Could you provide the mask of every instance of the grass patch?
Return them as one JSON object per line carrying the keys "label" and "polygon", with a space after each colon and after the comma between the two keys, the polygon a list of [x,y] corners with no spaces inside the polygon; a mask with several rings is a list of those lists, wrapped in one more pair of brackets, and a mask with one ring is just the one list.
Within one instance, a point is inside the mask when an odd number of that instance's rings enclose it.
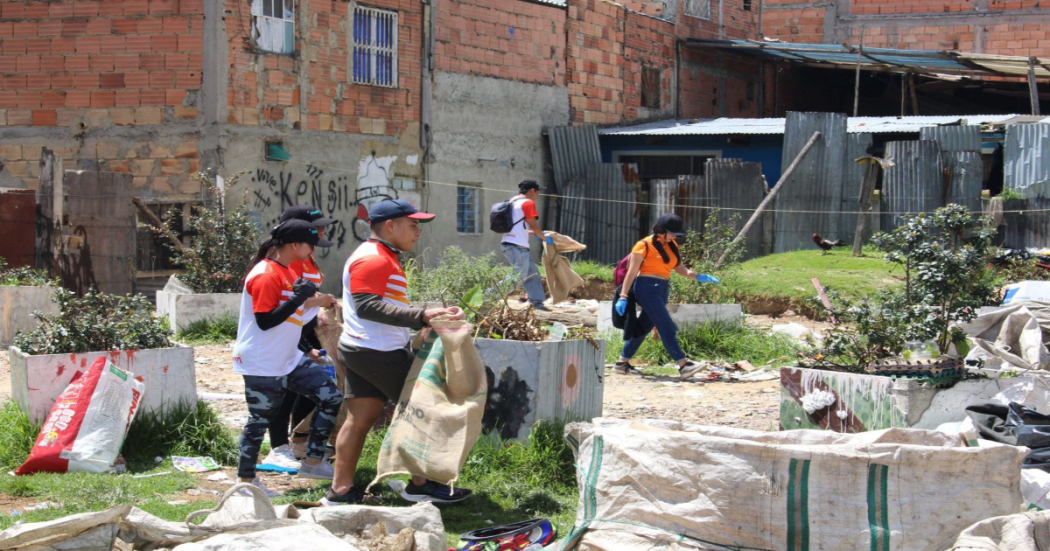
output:
{"label": "grass patch", "polygon": [[[689,358],[695,360],[748,361],[757,366],[770,363],[777,364],[780,359],[784,364],[792,362],[799,345],[788,336],[770,333],[767,329],[749,326],[742,323],[716,321],[686,326],[679,330],[678,337],[680,345]],[[673,361],[660,342],[648,337],[632,360],[649,364],[653,370]],[[623,347],[622,332],[607,336],[607,362],[612,363],[618,360]]]}
{"label": "grass patch", "polygon": [[30,422],[28,415],[24,413],[15,401],[5,401],[0,408],[0,427],[4,427],[0,434],[0,471],[5,472],[13,470],[22,464],[28,456],[38,436],[41,427]]}
{"label": "grass patch", "polygon": [[755,307],[748,310],[754,313],[765,313],[757,302],[764,300],[771,300],[781,302],[800,313],[816,313],[812,299],[817,295],[810,279],[818,278],[823,286],[837,290],[840,294],[855,298],[861,298],[879,290],[902,285],[902,275],[899,270],[894,273],[894,266],[884,260],[881,254],[871,249],[865,249],[864,256],[853,257],[848,248],[837,248],[834,252],[824,255],[818,250],[807,250],[771,255],[743,262],[734,272],[734,277],[726,279],[723,284],[729,292],[736,296],[737,301]]}
{"label": "grass patch", "polygon": [[584,279],[594,279],[611,283],[614,279],[613,274],[614,270],[614,266],[599,263],[594,261],[586,260],[572,262],[571,266],[573,270]]}
{"label": "grass patch", "polygon": [[203,399],[191,404],[179,403],[164,415],[148,412],[138,413],[130,429],[122,452],[131,470],[148,468],[153,465],[155,457],[168,457],[172,455],[189,456],[210,456],[222,465],[235,465],[239,451],[236,434],[224,425],[216,412]]}
{"label": "grass patch", "polygon": [[227,314],[220,317],[203,319],[192,322],[181,332],[177,334],[175,339],[193,346],[212,344],[223,344],[235,340],[237,336],[238,322],[233,316]]}

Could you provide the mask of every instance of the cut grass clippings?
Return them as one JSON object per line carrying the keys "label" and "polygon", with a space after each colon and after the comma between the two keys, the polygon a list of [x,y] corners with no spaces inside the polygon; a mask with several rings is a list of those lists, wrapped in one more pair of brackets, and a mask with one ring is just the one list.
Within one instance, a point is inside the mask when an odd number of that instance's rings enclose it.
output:
{"label": "cut grass clippings", "polygon": [[220,317],[203,319],[192,322],[182,331],[177,334],[175,339],[188,345],[195,346],[213,344],[224,344],[237,339],[238,320],[230,315],[224,315]]}
{"label": "cut grass clippings", "polygon": [[[688,325],[680,328],[677,336],[682,349],[690,359],[699,361],[712,360],[734,362],[746,360],[756,366],[771,364],[776,365],[792,363],[801,345],[788,336],[771,333],[766,329],[733,322],[714,321],[696,325]],[[632,360],[636,363],[648,364],[652,374],[671,374],[675,371],[673,367],[665,369],[661,367],[673,362],[661,342],[648,336]],[[613,363],[618,360],[623,347],[622,333],[617,332],[607,336],[607,363]]]}
{"label": "cut grass clippings", "polygon": [[[178,495],[198,485],[195,476],[173,469],[169,455],[209,455],[228,465],[236,459],[236,443],[231,431],[215,424],[215,413],[202,401],[195,408],[183,407],[166,420],[145,416],[136,419],[122,452],[128,460],[129,473],[121,475],[81,473],[41,474],[22,477],[0,477],[0,494],[52,503],[53,507],[0,515],[0,530],[21,522],[40,522],[128,503],[168,521],[183,521],[188,513],[214,506],[215,500],[202,500],[187,504],[168,504]],[[564,428],[560,423],[537,423],[527,443],[509,442],[483,435],[470,454],[457,485],[475,491],[472,497],[460,504],[440,505],[449,545],[454,546],[462,532],[539,517],[548,517],[562,536],[570,530],[575,519],[577,500],[574,458],[562,436]],[[4,427],[0,460],[9,471],[23,462],[38,433],[13,401],[0,405],[0,421]],[[378,455],[385,431],[373,431],[367,438],[355,479],[355,485],[364,488],[375,478]],[[274,499],[274,504],[320,500],[331,484],[318,482],[306,490],[291,491]],[[409,506],[383,482],[372,490],[389,506]],[[136,479],[133,475],[165,472],[172,474]],[[161,463],[154,462],[153,457],[165,457]]]}

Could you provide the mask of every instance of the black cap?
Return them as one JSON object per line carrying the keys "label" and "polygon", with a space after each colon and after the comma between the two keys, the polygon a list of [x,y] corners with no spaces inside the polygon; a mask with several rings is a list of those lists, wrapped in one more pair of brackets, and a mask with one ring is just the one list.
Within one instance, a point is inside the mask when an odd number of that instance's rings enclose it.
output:
{"label": "black cap", "polygon": [[297,219],[292,219],[280,223],[271,230],[271,236],[280,244],[305,243],[320,247],[331,247],[333,243],[320,237],[319,233],[312,223]]}
{"label": "black cap", "polygon": [[674,213],[667,213],[658,217],[655,224],[663,228],[667,232],[676,236],[682,236],[686,235],[682,218]]}
{"label": "black cap", "polygon": [[437,215],[428,213],[420,213],[413,204],[403,199],[384,199],[371,208],[368,219],[370,224],[380,223],[389,220],[405,217],[423,222],[429,222]]}
{"label": "black cap", "polygon": [[518,184],[519,190],[522,194],[530,190],[535,189],[541,191],[545,191],[546,187],[540,186],[537,181],[533,180],[524,180]]}
{"label": "black cap", "polygon": [[321,210],[312,205],[297,205],[288,208],[282,214],[279,221],[282,222],[293,219],[303,220],[309,222],[315,227],[321,227],[329,225],[337,221],[333,219],[324,217]]}

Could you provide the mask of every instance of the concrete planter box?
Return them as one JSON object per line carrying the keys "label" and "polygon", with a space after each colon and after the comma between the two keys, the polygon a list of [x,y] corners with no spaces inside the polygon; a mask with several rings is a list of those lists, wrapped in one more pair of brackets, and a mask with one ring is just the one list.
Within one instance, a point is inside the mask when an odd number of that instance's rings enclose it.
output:
{"label": "concrete planter box", "polygon": [[[912,380],[862,374],[854,374],[811,369],[786,367],[780,370],[781,378],[780,429],[820,429],[852,433],[896,427],[934,430],[943,423],[960,421],[966,418],[965,408],[972,404],[989,401],[996,395],[1005,395],[1013,401],[1024,402],[1030,395],[1039,403],[1046,403],[1049,389],[1034,377],[999,378],[962,381],[949,388],[933,388]],[[809,414],[802,407],[802,397],[818,390],[831,391],[837,400],[830,406]]]}
{"label": "concrete planter box", "polygon": [[241,297],[241,293],[224,293],[182,294],[162,290],[156,292],[156,304],[158,316],[167,318],[172,329],[177,333],[182,331],[192,323],[199,320],[219,318],[225,315],[230,315],[236,319],[239,314]]}
{"label": "concrete planter box", "polygon": [[[743,314],[741,305],[737,304],[668,304],[668,309],[674,322],[680,327],[700,324],[710,321],[739,321]],[[619,331],[612,325],[612,301],[602,301],[597,314],[597,332],[602,333],[609,331]]]}
{"label": "concrete planter box", "polygon": [[597,349],[587,340],[577,340],[550,342],[526,342],[478,338],[475,344],[489,376],[489,394],[483,422],[485,432],[498,434],[505,439],[526,440],[535,422],[542,420],[567,420],[588,421],[602,415],[605,354],[605,340],[596,339]]}
{"label": "concrete planter box", "polygon": [[180,402],[195,403],[197,399],[193,348],[181,346],[173,348],[83,353],[77,354],[43,355],[30,355],[13,346],[9,348],[9,359],[12,373],[11,392],[13,398],[30,417],[33,422],[43,422],[56,400],[78,370],[88,368],[98,357],[107,356],[117,366],[143,379],[145,387],[140,411],[165,411]]}
{"label": "concrete planter box", "polygon": [[20,331],[28,332],[36,328],[38,322],[33,316],[34,311],[38,311],[51,315],[58,313],[58,305],[50,301],[54,291],[53,287],[0,286],[0,345],[7,346],[13,344],[16,333]]}

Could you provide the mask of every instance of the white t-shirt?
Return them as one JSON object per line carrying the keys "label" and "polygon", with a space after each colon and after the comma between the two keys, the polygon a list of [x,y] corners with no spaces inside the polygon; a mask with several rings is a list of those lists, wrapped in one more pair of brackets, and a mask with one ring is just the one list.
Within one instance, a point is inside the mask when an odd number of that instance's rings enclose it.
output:
{"label": "white t-shirt", "polygon": [[265,331],[261,330],[256,323],[255,314],[269,312],[286,302],[293,295],[293,285],[298,276],[292,269],[266,258],[252,269],[246,279],[241,301],[237,340],[233,349],[233,360],[234,374],[278,377],[286,375],[295,369],[304,354],[297,347],[302,332],[304,310],[301,306],[292,315],[277,326]]}
{"label": "white t-shirt", "polygon": [[526,220],[538,218],[538,214],[534,202],[519,194],[513,201],[512,220],[515,223],[510,232],[504,234],[501,242],[503,243],[516,245],[525,248],[529,248],[529,242],[530,228]]}
{"label": "white t-shirt", "polygon": [[347,261],[342,275],[344,327],[340,340],[341,344],[379,351],[392,351],[405,348],[410,341],[411,333],[409,329],[380,323],[360,318],[357,314],[352,295],[356,293],[379,294],[384,302],[404,307],[411,306],[407,296],[407,278],[396,253],[383,244],[373,241],[367,241],[359,246]]}

